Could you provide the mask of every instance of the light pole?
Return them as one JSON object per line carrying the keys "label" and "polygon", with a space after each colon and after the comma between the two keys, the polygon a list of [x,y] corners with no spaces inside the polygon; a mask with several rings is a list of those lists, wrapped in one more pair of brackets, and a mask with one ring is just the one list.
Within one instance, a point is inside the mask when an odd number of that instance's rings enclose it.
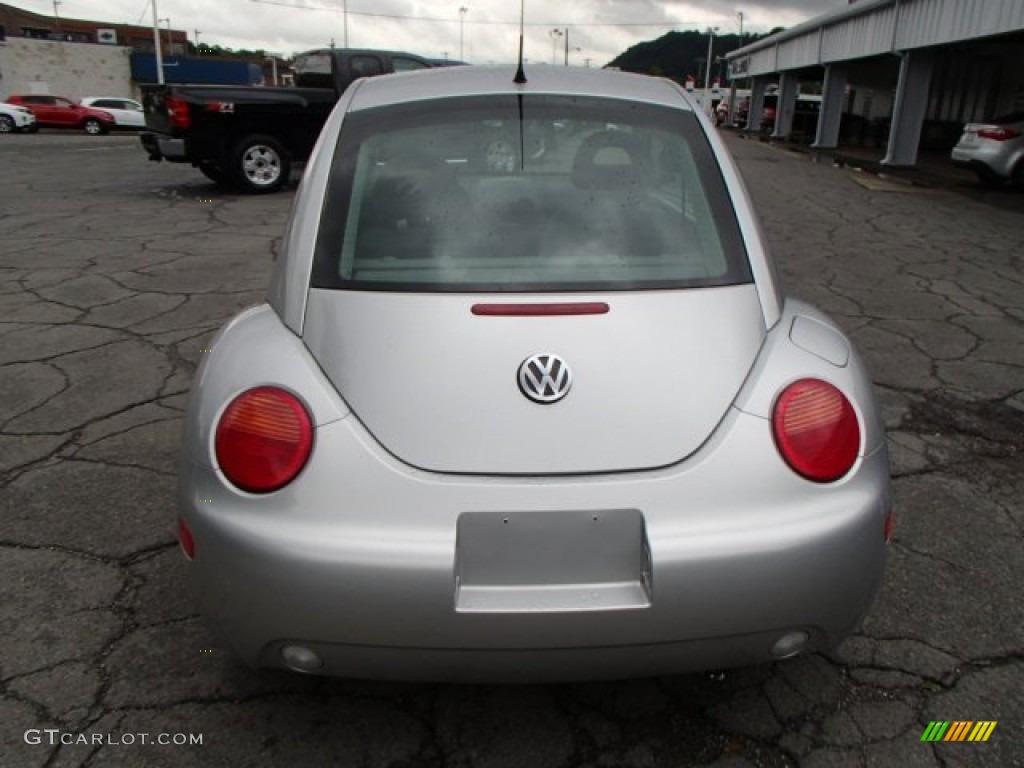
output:
{"label": "light pole", "polygon": [[196,53],[197,57],[200,56],[199,43],[200,32],[198,29],[194,29],[195,45]]}
{"label": "light pole", "polygon": [[154,41],[156,72],[158,85],[164,85],[165,81],[164,78],[162,54],[159,36],[159,30],[157,4],[156,0],[151,0],[152,17]]}
{"label": "light pole", "polygon": [[343,0],[343,47],[347,49],[349,47],[348,30],[348,19],[347,0]]}
{"label": "light pole", "polygon": [[[726,114],[727,126],[732,127],[736,127],[736,101],[737,79],[732,76],[731,67],[727,67],[727,71],[729,79],[729,85],[728,108]],[[739,41],[738,48],[742,48],[744,44],[743,39],[743,33],[744,13],[740,10],[737,14],[739,29]]]}
{"label": "light pole", "polygon": [[710,107],[711,103],[710,96],[710,78],[712,62],[712,47],[714,34],[718,27],[708,27],[707,31],[709,38],[705,77],[704,92],[704,102],[703,107],[705,112],[710,115],[711,113]]}
{"label": "light pole", "polygon": [[559,38],[563,36],[563,30],[556,28],[550,30],[549,34],[552,38],[553,46],[552,61],[552,65],[557,64],[557,51]]}
{"label": "light pole", "polygon": [[460,61],[464,61],[464,24],[465,16],[469,9],[465,6],[459,7],[460,23],[460,40],[459,57]]}

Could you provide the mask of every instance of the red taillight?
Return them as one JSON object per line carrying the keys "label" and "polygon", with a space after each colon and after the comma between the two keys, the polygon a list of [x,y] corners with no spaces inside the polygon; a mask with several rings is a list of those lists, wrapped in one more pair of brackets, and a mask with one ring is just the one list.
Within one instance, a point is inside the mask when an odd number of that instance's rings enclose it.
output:
{"label": "red taillight", "polygon": [[194,558],[195,550],[195,544],[193,536],[190,529],[185,521],[181,517],[178,520],[178,536],[180,545],[186,557],[190,560]]}
{"label": "red taillight", "polygon": [[174,97],[168,97],[165,102],[166,108],[172,127],[184,129],[189,129],[191,126],[191,117],[188,103],[181,99]]}
{"label": "red taillight", "polygon": [[783,391],[776,402],[772,420],[775,442],[782,457],[795,472],[812,481],[825,483],[839,479],[848,472],[856,460],[860,446],[860,431],[857,416],[850,402],[836,387],[821,380],[805,379],[794,383]]}
{"label": "red taillight", "polygon": [[230,403],[218,423],[215,438],[215,452],[220,468],[229,481],[240,489],[254,493],[265,493],[277,490],[291,482],[304,467],[312,450],[313,436],[312,421],[304,405],[291,393],[276,387],[264,386],[244,392]]}
{"label": "red taillight", "polygon": [[1009,128],[983,128],[978,130],[977,134],[980,138],[984,138],[999,141],[1003,141],[1015,138],[1021,135],[1019,131]]}

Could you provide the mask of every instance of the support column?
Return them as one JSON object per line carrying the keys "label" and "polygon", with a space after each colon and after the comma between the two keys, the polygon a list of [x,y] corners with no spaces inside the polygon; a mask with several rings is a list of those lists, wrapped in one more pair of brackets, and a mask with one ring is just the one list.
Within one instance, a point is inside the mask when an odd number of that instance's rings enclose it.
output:
{"label": "support column", "polygon": [[799,82],[795,72],[783,72],[780,77],[777,97],[776,116],[774,128],[771,134],[772,139],[786,139],[791,132],[797,97]]}
{"label": "support column", "polygon": [[730,80],[730,85],[726,102],[727,104],[725,127],[731,127],[735,124],[736,94],[736,85],[735,80]]}
{"label": "support column", "polygon": [[826,66],[823,91],[815,138],[812,147],[818,149],[835,149],[838,145],[841,116],[846,94],[847,78],[847,68],[837,64],[830,64]]}
{"label": "support column", "polygon": [[751,78],[751,92],[746,124],[744,125],[745,130],[753,132],[759,132],[763,116],[764,98],[766,88],[769,82],[766,78],[758,77]]}
{"label": "support column", "polygon": [[927,108],[934,55],[930,50],[903,51],[886,155],[882,161],[883,165],[908,167],[916,164],[922,127]]}

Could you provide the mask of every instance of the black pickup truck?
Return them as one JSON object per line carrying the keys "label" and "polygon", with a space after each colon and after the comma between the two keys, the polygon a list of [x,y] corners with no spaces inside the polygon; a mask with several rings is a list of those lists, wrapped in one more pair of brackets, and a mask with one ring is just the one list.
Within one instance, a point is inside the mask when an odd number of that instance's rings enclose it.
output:
{"label": "black pickup truck", "polygon": [[321,130],[340,95],[357,78],[435,66],[427,60],[411,54],[370,50],[322,49],[298,55],[293,64],[295,86],[279,87],[214,85],[161,85],[145,95],[146,129],[139,138],[152,161],[190,163],[212,180],[251,193],[275,192],[288,181],[292,163],[307,160]]}

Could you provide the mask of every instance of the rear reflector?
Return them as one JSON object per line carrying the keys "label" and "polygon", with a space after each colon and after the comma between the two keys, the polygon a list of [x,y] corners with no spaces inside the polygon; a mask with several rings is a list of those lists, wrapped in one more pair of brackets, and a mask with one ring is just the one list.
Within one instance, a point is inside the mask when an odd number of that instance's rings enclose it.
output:
{"label": "rear reflector", "polygon": [[290,392],[276,387],[264,386],[245,391],[230,403],[217,426],[215,440],[215,453],[220,468],[231,483],[242,490],[254,493],[265,493],[277,490],[291,482],[304,467],[312,450],[313,436],[312,421],[304,405]]}
{"label": "rear reflector", "polygon": [[190,529],[184,519],[178,518],[178,536],[180,545],[185,556],[190,560],[194,558],[195,550],[195,545],[194,538]]}
{"label": "rear reflector", "polygon": [[518,317],[535,316],[562,316],[607,314],[610,310],[609,305],[603,302],[575,302],[573,303],[535,303],[477,304],[472,306],[471,311],[473,315],[482,316],[514,316]]}
{"label": "rear reflector", "polygon": [[805,379],[793,383],[782,392],[776,403],[772,419],[775,441],[781,456],[796,473],[811,481],[825,483],[837,480],[848,472],[856,460],[860,447],[860,432],[858,419],[848,399],[833,385],[817,379]]}

